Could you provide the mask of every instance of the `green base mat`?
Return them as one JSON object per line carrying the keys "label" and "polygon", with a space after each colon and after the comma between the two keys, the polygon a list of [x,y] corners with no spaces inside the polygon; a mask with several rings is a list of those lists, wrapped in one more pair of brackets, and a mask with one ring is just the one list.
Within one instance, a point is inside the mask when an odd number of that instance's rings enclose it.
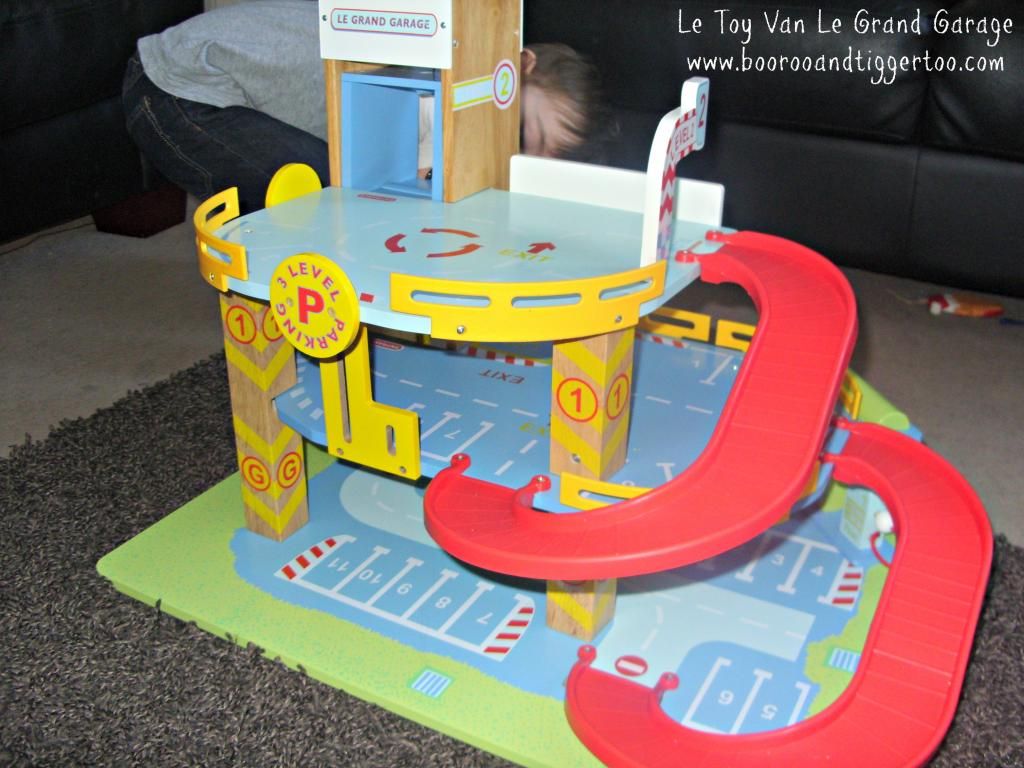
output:
{"label": "green base mat", "polygon": [[[287,603],[243,580],[235,571],[231,540],[244,524],[240,477],[236,473],[104,557],[96,567],[120,592],[240,645],[254,644],[270,657],[311,677],[466,742],[521,764],[562,768],[599,765],[598,761],[579,743],[566,722],[561,701],[520,690],[459,661],[415,649],[325,612]],[[864,396],[860,418],[885,423],[898,429],[906,427],[906,418],[862,381]],[[428,696],[410,686],[428,670],[452,681],[440,698]],[[313,477],[334,459],[310,445],[307,449],[309,475]],[[843,489],[835,486],[825,506],[840,506]]]}

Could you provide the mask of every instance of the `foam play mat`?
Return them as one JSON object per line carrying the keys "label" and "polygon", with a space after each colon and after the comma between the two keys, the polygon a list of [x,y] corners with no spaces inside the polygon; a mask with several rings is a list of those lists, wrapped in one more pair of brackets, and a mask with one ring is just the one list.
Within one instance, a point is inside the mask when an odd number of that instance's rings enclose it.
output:
{"label": "foam play mat", "polygon": [[[544,582],[503,577],[471,569],[440,550],[423,529],[421,486],[338,462],[308,445],[310,523],[280,544],[245,529],[239,475],[232,476],[106,556],[97,567],[120,591],[238,644],[251,643],[314,678],[482,748],[526,765],[566,766],[599,764],[569,729],[563,710],[566,680],[581,642],[546,628]],[[662,708],[674,720],[695,729],[719,733],[753,733],[779,728],[807,718],[835,699],[853,675],[886,574],[882,561],[892,554],[892,541],[861,548],[840,530],[851,523],[851,506],[839,486],[748,544],[707,561],[671,571],[619,580],[615,621],[596,638],[597,666],[652,686],[664,671],[677,673],[682,683],[663,697]],[[893,423],[906,419],[864,384],[861,416]]]}

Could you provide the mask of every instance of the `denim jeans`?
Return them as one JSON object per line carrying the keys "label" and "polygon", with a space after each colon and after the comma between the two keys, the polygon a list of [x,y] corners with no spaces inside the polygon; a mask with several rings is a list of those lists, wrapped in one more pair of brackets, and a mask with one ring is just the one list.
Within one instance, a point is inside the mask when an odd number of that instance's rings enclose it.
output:
{"label": "denim jeans", "polygon": [[266,188],[274,173],[286,163],[298,162],[310,165],[326,185],[329,177],[327,144],[323,140],[256,110],[237,106],[220,108],[172,96],[155,86],[146,75],[136,52],[129,61],[124,78],[122,98],[129,134],[147,160],[169,181],[202,200],[229,187],[238,186],[240,212],[245,213],[263,208]]}

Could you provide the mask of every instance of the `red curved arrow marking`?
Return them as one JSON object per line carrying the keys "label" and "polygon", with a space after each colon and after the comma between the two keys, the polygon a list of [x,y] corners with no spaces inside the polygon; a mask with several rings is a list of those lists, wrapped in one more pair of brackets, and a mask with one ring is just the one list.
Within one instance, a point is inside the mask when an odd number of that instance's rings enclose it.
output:
{"label": "red curved arrow marking", "polygon": [[421,232],[430,234],[437,233],[446,233],[459,235],[471,238],[477,238],[479,235],[475,233],[467,231],[447,228],[422,228]]}
{"label": "red curved arrow marking", "polygon": [[427,254],[427,258],[451,257],[464,255],[470,253],[483,247],[483,245],[472,243],[466,245],[459,249],[449,252],[433,253]]}
{"label": "red curved arrow marking", "polygon": [[534,254],[538,254],[546,250],[555,250],[555,245],[550,242],[545,242],[541,243],[533,243],[528,250],[529,253]]}
{"label": "red curved arrow marking", "polygon": [[392,236],[385,241],[385,245],[390,252],[397,253],[401,253],[406,252],[406,248],[400,245],[400,241],[406,236],[400,233]]}

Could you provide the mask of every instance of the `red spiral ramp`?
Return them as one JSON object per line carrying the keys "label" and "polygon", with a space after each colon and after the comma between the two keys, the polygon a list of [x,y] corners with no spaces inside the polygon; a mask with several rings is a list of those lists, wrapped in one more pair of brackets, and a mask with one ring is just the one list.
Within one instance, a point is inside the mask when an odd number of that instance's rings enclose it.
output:
{"label": "red spiral ramp", "polygon": [[574,732],[593,753],[609,766],[733,766],[829,766],[857,768],[919,765],[927,761],[940,744],[955,712],[990,569],[993,545],[989,520],[977,495],[954,468],[928,448],[896,432],[875,425],[841,423],[852,433],[841,454],[831,457],[838,481],[869,487],[879,495],[893,517],[898,538],[896,551],[857,670],[845,692],[826,710],[798,724],[772,732],[731,736],[694,731],[670,719],[659,706],[662,693],[677,683],[673,675],[665,675],[654,690],[593,668],[594,648],[584,647],[567,681],[566,714]]}
{"label": "red spiral ramp", "polygon": [[537,482],[518,491],[464,476],[469,459],[459,456],[428,485],[425,500],[425,526],[439,545],[453,556],[490,571],[542,579],[587,579],[620,577],[666,570],[709,558],[755,537],[787,513],[804,489],[822,445],[856,337],[856,310],[852,291],[842,274],[822,256],[788,240],[754,233],[714,234],[708,236],[723,243],[716,253],[699,256],[702,280],[713,283],[736,282],[748,291],[760,313],[759,324],[712,437],[701,456],[679,476],[641,496],[592,511],[556,515],[534,510],[531,504]]}

